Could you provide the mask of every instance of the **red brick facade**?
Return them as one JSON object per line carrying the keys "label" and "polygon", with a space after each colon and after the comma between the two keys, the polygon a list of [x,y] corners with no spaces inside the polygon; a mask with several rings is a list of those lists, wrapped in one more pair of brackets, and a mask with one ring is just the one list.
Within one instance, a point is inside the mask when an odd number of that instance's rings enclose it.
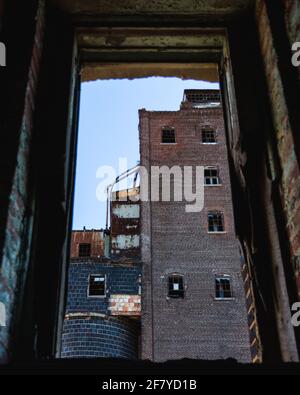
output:
{"label": "red brick facade", "polygon": [[[205,200],[204,209],[199,213],[185,213],[185,202],[141,202],[141,229],[143,272],[142,317],[142,358],[158,361],[184,358],[207,359],[219,359],[231,357],[244,362],[250,362],[250,348],[245,297],[241,272],[241,260],[238,243],[235,236],[231,191],[222,108],[209,108],[197,109],[188,107],[176,112],[154,112],[140,111],[140,139],[141,165],[148,169],[152,166],[218,166],[221,186],[205,186]],[[233,300],[217,301],[215,296],[215,276],[226,274],[232,278]],[[173,273],[184,275],[185,297],[181,300],[168,298],[168,276]],[[208,213],[212,210],[224,213],[225,232],[214,234],[208,234]],[[202,127],[211,126],[217,133],[217,144],[207,145],[201,143]],[[176,144],[168,145],[161,144],[161,133],[164,126],[174,127],[176,132]]]}
{"label": "red brick facade", "polygon": [[104,253],[104,246],[102,232],[98,230],[87,230],[83,231],[72,231],[71,250],[71,258],[79,257],[79,248],[80,244],[90,244],[90,257],[102,257]]}

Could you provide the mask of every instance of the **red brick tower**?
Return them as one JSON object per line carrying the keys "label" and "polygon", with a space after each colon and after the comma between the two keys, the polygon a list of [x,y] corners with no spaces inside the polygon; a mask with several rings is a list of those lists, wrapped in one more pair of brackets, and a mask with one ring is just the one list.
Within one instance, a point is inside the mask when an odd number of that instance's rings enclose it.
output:
{"label": "red brick tower", "polygon": [[[245,296],[241,271],[241,259],[239,246],[235,233],[230,180],[222,105],[219,90],[186,90],[184,96],[180,111],[164,112],[151,112],[140,109],[140,143],[141,163],[151,175],[151,166],[181,166],[205,166],[205,198],[204,209],[197,213],[187,213],[185,209],[186,201],[145,201],[141,203],[141,238],[143,273],[142,316],[142,358],[157,361],[186,358],[209,359],[235,358],[242,362],[251,362],[250,347]],[[148,186],[150,191],[151,179]]]}

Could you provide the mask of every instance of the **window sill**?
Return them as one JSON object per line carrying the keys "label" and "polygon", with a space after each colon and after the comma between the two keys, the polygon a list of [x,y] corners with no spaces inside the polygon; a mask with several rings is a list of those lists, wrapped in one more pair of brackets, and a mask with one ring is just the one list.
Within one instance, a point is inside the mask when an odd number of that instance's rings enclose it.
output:
{"label": "window sill", "polygon": [[183,300],[186,298],[181,296],[177,297],[167,296],[166,299],[169,300]]}
{"label": "window sill", "polygon": [[222,231],[219,232],[208,232],[210,231],[206,232],[209,234],[218,235],[223,235],[228,233],[225,231],[220,232]]}
{"label": "window sill", "polygon": [[233,301],[236,299],[233,297],[231,298],[214,298],[215,301]]}
{"label": "window sill", "polygon": [[87,298],[90,299],[105,299],[106,297],[106,295],[100,296],[92,296],[88,295]]}
{"label": "window sill", "polygon": [[221,187],[224,185],[222,184],[204,184],[204,187]]}
{"label": "window sill", "polygon": [[202,145],[216,145],[219,143],[207,143],[201,142]]}
{"label": "window sill", "polygon": [[177,145],[177,143],[160,143],[160,145],[166,146],[170,146]]}

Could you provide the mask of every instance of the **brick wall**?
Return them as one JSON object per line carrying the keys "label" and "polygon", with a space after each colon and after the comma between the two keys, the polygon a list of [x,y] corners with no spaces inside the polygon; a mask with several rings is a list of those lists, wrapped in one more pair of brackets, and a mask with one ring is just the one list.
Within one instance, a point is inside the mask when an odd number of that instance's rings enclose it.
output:
{"label": "brick wall", "polygon": [[[62,338],[61,358],[74,357],[103,357],[137,359],[139,327],[138,321],[120,317],[126,315],[131,317],[140,315],[140,296],[138,296],[139,278],[141,271],[140,265],[114,264],[97,258],[72,259],[69,267],[68,292],[67,306]],[[106,275],[106,297],[88,297],[88,281],[91,274]]]}
{"label": "brick wall", "polygon": [[137,359],[138,353],[138,327],[137,323],[128,319],[89,317],[87,318],[71,318],[65,320],[64,325],[62,341],[63,341],[61,356],[63,358],[114,358]]}
{"label": "brick wall", "polygon": [[109,306],[108,308],[111,314],[111,315],[126,316],[140,316],[141,314],[141,296],[139,295],[126,295],[120,294],[122,295],[111,295],[109,301]]}
{"label": "brick wall", "polygon": [[[238,243],[235,237],[230,183],[222,109],[193,109],[174,112],[154,112],[140,111],[140,139],[141,165],[147,168],[151,165],[219,166],[222,186],[205,187],[205,206],[203,212],[190,214],[185,212],[185,202],[141,202],[141,212],[143,279],[142,310],[142,358],[156,361],[185,358],[208,359],[219,359],[232,357],[242,362],[250,362],[250,349],[245,298],[241,273],[241,263]],[[226,274],[231,275],[234,299],[230,301],[215,301],[215,281],[216,274]],[[184,275],[186,287],[184,299],[171,299],[167,297],[168,275],[174,272]],[[224,213],[226,234],[207,234],[207,213],[211,210],[220,210]],[[210,125],[217,129],[218,145],[201,145],[201,130],[203,125]],[[166,125],[175,127],[177,145],[161,145],[161,128]]]}
{"label": "brick wall", "polygon": [[[115,294],[121,294],[134,295],[138,294],[138,279],[142,269],[138,266],[124,266],[118,264],[104,263],[99,260],[86,259],[79,262],[73,263],[71,262],[69,269],[68,288],[67,313],[76,312],[95,312],[107,314],[110,295]],[[90,274],[101,274],[106,275],[107,287],[106,298],[87,298],[88,288],[88,279]]]}
{"label": "brick wall", "polygon": [[[278,55],[275,48],[265,0],[259,0],[257,3],[256,15],[260,39],[260,45],[263,58],[266,77],[271,105],[276,145],[280,163],[281,171],[280,188],[281,200],[285,216],[286,228],[288,235],[290,247],[290,252],[296,280],[298,287],[298,294],[300,298],[300,282],[299,278],[300,272],[300,203],[299,195],[300,185],[300,173],[299,164],[295,147],[295,142],[282,78],[280,72]],[[284,1],[288,12],[286,16],[291,42],[298,34],[299,27],[294,11],[297,16],[298,10],[297,1]],[[284,61],[290,62],[290,58]]]}
{"label": "brick wall", "polygon": [[91,244],[91,257],[99,257],[103,256],[104,252],[104,246],[102,236],[100,230],[88,230],[84,231],[72,231],[71,248],[71,258],[78,257],[79,253],[79,244],[84,243]]}
{"label": "brick wall", "polygon": [[[6,307],[6,327],[0,327],[0,361],[4,361],[9,357],[9,353],[11,337],[16,331],[20,302],[28,268],[30,247],[32,231],[32,212],[34,209],[34,201],[31,200],[32,184],[29,179],[30,167],[30,146],[32,138],[34,112],[43,44],[44,26],[44,1],[40,1],[36,17],[34,38],[32,46],[30,50],[31,54],[27,79],[25,90],[22,94],[24,98],[23,107],[22,109],[23,113],[19,131],[17,156],[12,185],[8,205],[6,229],[3,251],[3,258],[0,267],[1,272],[0,279],[0,300]],[[17,65],[8,64],[9,68],[14,69]],[[9,166],[13,165],[11,157],[9,157]],[[14,98],[14,106],[20,106],[19,102],[15,103],[15,96]],[[6,206],[3,203],[2,208]],[[27,23],[31,23],[28,19]],[[9,130],[11,134],[14,132]],[[9,49],[13,52],[12,48]]]}

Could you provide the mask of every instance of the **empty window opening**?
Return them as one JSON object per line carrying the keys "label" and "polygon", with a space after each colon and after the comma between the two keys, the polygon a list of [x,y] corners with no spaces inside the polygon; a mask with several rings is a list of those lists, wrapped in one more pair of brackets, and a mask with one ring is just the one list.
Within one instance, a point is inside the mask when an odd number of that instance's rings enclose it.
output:
{"label": "empty window opening", "polygon": [[173,128],[163,128],[162,131],[162,143],[165,144],[175,144],[176,142],[176,136],[175,129]]}
{"label": "empty window opening", "polygon": [[224,221],[223,214],[219,212],[212,212],[208,214],[208,231],[214,233],[220,232],[224,232]]}
{"label": "empty window opening", "polygon": [[91,244],[89,243],[82,243],[80,244],[79,245],[79,249],[78,256],[81,257],[90,257],[91,255]]}
{"label": "empty window opening", "polygon": [[105,280],[105,276],[101,275],[90,275],[89,278],[88,297],[98,297],[105,296],[105,285],[106,281]]}
{"label": "empty window opening", "polygon": [[216,298],[219,299],[230,299],[233,297],[231,284],[231,280],[229,276],[219,276],[215,278],[215,286]]}
{"label": "empty window opening", "polygon": [[202,129],[202,143],[205,144],[216,144],[217,142],[216,136],[216,132],[214,129],[210,128],[204,128],[206,129]]}
{"label": "empty window opening", "polygon": [[205,185],[220,185],[219,172],[220,171],[216,168],[206,168],[204,171],[204,175]]}
{"label": "empty window opening", "polygon": [[169,289],[168,296],[172,298],[184,298],[184,285],[183,276],[179,275],[170,275],[168,281]]}

